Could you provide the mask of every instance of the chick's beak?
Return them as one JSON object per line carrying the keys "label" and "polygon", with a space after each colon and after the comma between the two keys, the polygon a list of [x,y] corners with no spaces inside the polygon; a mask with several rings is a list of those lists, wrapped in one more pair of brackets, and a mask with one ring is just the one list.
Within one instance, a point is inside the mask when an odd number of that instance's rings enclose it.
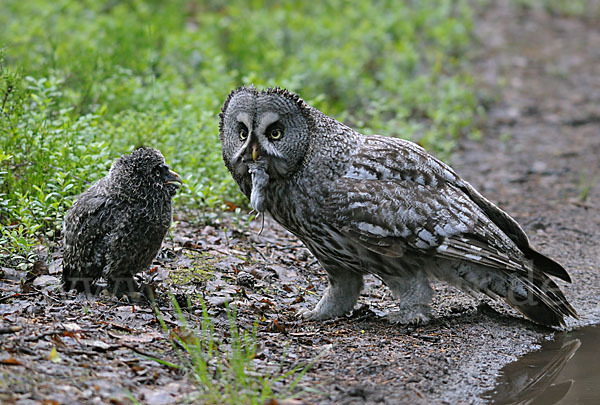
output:
{"label": "chick's beak", "polygon": [[258,146],[255,144],[253,144],[251,154],[253,162],[254,161],[256,161],[258,157]]}
{"label": "chick's beak", "polygon": [[177,187],[180,187],[182,183],[182,180],[180,176],[175,172],[171,170],[169,170],[168,175],[165,180],[164,184],[173,185]]}

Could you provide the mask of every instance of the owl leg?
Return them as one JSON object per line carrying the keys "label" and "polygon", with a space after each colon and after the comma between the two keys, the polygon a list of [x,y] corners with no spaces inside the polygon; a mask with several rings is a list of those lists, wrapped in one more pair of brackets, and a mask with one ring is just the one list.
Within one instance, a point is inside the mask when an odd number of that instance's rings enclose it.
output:
{"label": "owl leg", "polygon": [[92,294],[93,278],[63,276],[63,282],[65,291],[69,291],[73,289],[77,290],[79,292],[84,292],[87,294]]}
{"label": "owl leg", "polygon": [[394,298],[400,301],[398,310],[390,313],[386,316],[391,323],[410,324],[416,324],[425,323],[429,321],[431,313],[430,302],[433,295],[433,291],[426,276],[422,271],[414,274],[399,276],[391,276],[387,275],[381,277],[391,291]]}
{"label": "owl leg", "polygon": [[126,294],[129,298],[133,294],[134,297],[139,287],[135,281],[131,276],[124,276],[117,278],[108,278],[108,285],[110,288],[110,292],[117,297],[121,297]]}
{"label": "owl leg", "polygon": [[333,270],[327,269],[329,284],[322,298],[313,310],[304,309],[298,312],[305,318],[311,320],[324,320],[341,316],[351,311],[356,303],[363,287],[363,276],[360,274],[338,269]]}

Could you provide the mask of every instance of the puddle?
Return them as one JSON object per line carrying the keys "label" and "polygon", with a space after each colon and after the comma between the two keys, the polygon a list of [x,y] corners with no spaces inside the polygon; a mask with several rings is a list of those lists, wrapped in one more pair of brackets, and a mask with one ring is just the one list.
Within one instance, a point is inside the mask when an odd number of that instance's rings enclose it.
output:
{"label": "puddle", "polygon": [[600,324],[567,333],[557,334],[555,340],[542,343],[542,349],[524,356],[518,360],[505,366],[497,380],[495,388],[483,394],[483,398],[494,404],[545,404],[600,404]]}

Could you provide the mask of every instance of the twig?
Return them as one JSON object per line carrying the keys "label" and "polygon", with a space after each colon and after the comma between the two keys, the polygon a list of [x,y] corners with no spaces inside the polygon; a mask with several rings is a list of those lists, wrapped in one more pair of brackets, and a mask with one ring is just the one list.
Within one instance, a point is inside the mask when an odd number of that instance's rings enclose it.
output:
{"label": "twig", "polygon": [[259,250],[258,249],[251,241],[249,241],[250,247],[259,254],[264,261],[268,261],[267,260],[263,253]]}
{"label": "twig", "polygon": [[15,333],[23,329],[21,326],[9,326],[7,327],[0,327],[0,334],[4,334]]}
{"label": "twig", "polygon": [[42,295],[46,298],[48,298],[54,302],[62,304],[62,301],[58,299],[53,297],[46,293],[42,290],[35,287],[32,287],[32,289]]}
{"label": "twig", "polygon": [[39,335],[31,336],[23,338],[23,341],[30,342],[39,340],[47,336],[55,335],[59,335],[63,333],[64,331],[65,330],[54,329],[49,331],[43,332]]}
{"label": "twig", "polygon": [[23,346],[16,346],[15,349],[21,352],[32,356],[36,356],[38,359],[42,357],[38,355],[38,353],[31,349]]}
{"label": "twig", "polygon": [[36,292],[34,293],[17,293],[6,295],[2,297],[0,297],[0,303],[2,303],[11,299],[12,298],[16,298],[30,296],[38,295],[38,293]]}
{"label": "twig", "polygon": [[149,358],[158,358],[160,357],[155,354],[151,354],[153,353],[146,352],[130,344],[125,343],[121,343],[122,346],[127,348],[139,354]]}
{"label": "twig", "polygon": [[13,86],[12,85],[8,85],[5,92],[4,99],[3,99],[1,111],[5,114],[6,117],[8,117],[8,114],[4,113],[4,108],[8,98],[10,94],[13,90]]}
{"label": "twig", "polygon": [[66,349],[60,348],[56,350],[69,355],[86,355],[91,357],[94,356],[98,356],[104,353],[104,352],[95,351],[91,350],[73,349]]}
{"label": "twig", "polygon": [[114,322],[101,321],[98,323],[104,324],[118,330],[121,330],[126,332],[133,333],[134,331],[133,329],[127,326],[118,324]]}
{"label": "twig", "polygon": [[[38,335],[26,337],[22,340],[27,342],[36,341],[47,336],[56,335],[62,335],[66,332],[68,332],[67,330],[63,328],[64,329],[53,329],[42,333]],[[97,331],[97,329],[82,329],[77,331],[77,332],[82,333],[92,333]]]}

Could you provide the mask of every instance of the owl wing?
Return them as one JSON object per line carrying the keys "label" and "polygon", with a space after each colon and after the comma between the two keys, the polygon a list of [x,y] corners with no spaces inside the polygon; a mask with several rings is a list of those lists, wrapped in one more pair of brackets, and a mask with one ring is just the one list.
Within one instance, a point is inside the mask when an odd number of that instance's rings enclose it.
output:
{"label": "owl wing", "polygon": [[[515,268],[505,255],[515,258],[523,256],[544,272],[570,282],[571,280],[565,269],[558,263],[534,250],[521,226],[510,216],[475,190],[469,183],[463,180],[448,166],[426,152],[423,148],[412,142],[396,138],[375,135],[364,137],[363,144],[352,157],[352,163],[344,178],[356,179],[362,181],[380,183],[383,188],[389,188],[388,193],[397,202],[404,200],[409,213],[412,205],[428,202],[433,205],[429,211],[434,217],[427,222],[439,225],[436,233],[424,227],[423,237],[433,234],[436,242],[443,239],[437,252],[443,256],[465,259],[472,256],[477,257],[481,255],[476,252],[486,253],[486,257],[502,268],[510,264],[509,268]],[[408,194],[392,196],[395,187]],[[427,209],[421,207],[419,219],[428,214]],[[398,221],[407,220],[415,226],[419,223],[403,216]],[[424,242],[417,239],[413,244],[423,246]],[[435,212],[439,207],[444,207],[441,212]]]}
{"label": "owl wing", "polygon": [[63,278],[70,278],[87,277],[96,278],[100,277],[105,266],[108,248],[107,237],[116,224],[115,214],[118,210],[114,209],[116,205],[115,201],[102,195],[90,191],[91,193],[82,195],[65,217],[65,234],[68,235],[65,248],[65,265],[63,269]]}
{"label": "owl wing", "polygon": [[571,278],[565,269],[561,265],[550,258],[540,253],[531,247],[527,236],[519,224],[505,212],[484,197],[478,192],[468,183],[460,179],[454,185],[459,189],[481,208],[485,215],[507,235],[518,247],[525,255],[527,259],[530,259],[535,267],[540,269],[545,273],[559,278],[567,282],[571,282]]}
{"label": "owl wing", "polygon": [[369,250],[388,256],[402,256],[408,252],[426,254],[443,258],[456,259],[495,268],[514,271],[526,271],[531,268],[523,254],[509,237],[502,232],[468,196],[451,184],[424,185],[407,180],[389,180],[340,178],[327,195],[323,212],[327,221],[335,226],[339,232]]}

